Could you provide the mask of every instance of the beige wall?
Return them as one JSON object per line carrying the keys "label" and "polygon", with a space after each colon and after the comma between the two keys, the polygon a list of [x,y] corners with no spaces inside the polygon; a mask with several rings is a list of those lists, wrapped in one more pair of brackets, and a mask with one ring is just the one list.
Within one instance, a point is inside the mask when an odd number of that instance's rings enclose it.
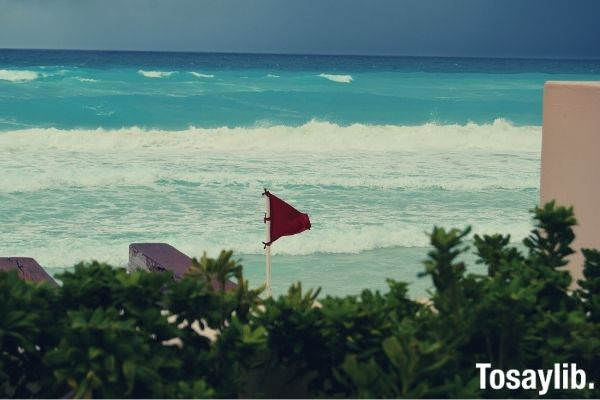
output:
{"label": "beige wall", "polygon": [[576,239],[574,244],[578,254],[572,255],[569,267],[575,280],[581,278],[583,259],[578,249],[588,247],[600,249],[600,82],[566,82],[550,81],[545,83],[543,103],[543,129],[540,198],[541,205],[553,199],[563,205],[573,205],[579,225],[575,229]]}

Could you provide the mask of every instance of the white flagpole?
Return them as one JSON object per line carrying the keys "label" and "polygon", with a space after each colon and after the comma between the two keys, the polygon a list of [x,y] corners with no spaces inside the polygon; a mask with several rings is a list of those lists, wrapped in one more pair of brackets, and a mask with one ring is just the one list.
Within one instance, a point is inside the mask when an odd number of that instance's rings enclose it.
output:
{"label": "white flagpole", "polygon": [[[266,257],[266,288],[268,297],[272,297],[271,282],[271,245],[266,245],[265,253]],[[269,219],[270,217],[270,201],[269,196],[265,195],[266,205],[266,243],[270,243],[270,227],[271,223]]]}

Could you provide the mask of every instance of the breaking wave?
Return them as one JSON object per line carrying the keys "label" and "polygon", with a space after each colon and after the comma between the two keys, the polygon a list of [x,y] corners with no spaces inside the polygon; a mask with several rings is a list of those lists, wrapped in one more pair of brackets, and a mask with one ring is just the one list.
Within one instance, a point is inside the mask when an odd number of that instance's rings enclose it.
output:
{"label": "breaking wave", "polygon": [[196,77],[201,78],[214,78],[214,75],[212,74],[206,74],[195,72],[194,73],[193,71],[189,73]]}
{"label": "breaking wave", "polygon": [[[250,187],[264,183],[274,186],[310,186],[371,189],[471,191],[490,190],[536,190],[538,186],[538,169],[530,167],[539,163],[541,129],[537,126],[515,126],[503,120],[497,120],[492,124],[393,126],[352,125],[342,126],[327,122],[312,121],[299,127],[285,126],[204,129],[196,127],[181,131],[147,130],[135,127],[115,130],[65,130],[40,128],[9,131],[0,134],[0,151],[7,156],[0,164],[4,171],[0,193],[30,192],[47,189],[142,186],[158,189],[180,185],[204,186],[208,185]],[[36,168],[18,168],[17,161],[25,156],[36,161]],[[285,169],[272,168],[266,173],[267,165],[282,165],[298,169],[293,175]],[[208,158],[221,163],[218,169],[202,167]],[[55,160],[69,160],[68,167],[63,167]],[[169,163],[173,159],[185,160],[173,167]],[[169,167],[162,162],[146,163],[146,159],[164,160]],[[307,157],[312,160],[312,166],[306,163]]]}
{"label": "breaking wave", "polygon": [[[366,251],[395,248],[420,248],[429,246],[428,232],[432,230],[433,226],[410,226],[390,223],[381,225],[360,227],[347,225],[320,226],[316,229],[307,231],[290,239],[280,239],[272,249],[272,254],[292,256],[316,254],[358,254]],[[127,240],[128,227],[116,223],[110,228],[117,233],[122,233],[125,239],[100,242],[96,239],[82,237],[77,239],[77,245],[74,246],[73,238],[50,238],[28,250],[27,254],[33,256],[46,267],[54,268],[69,267],[82,260],[94,259],[110,263],[116,266],[126,266],[128,259],[128,245],[136,239]],[[145,240],[169,243],[191,257],[200,257],[205,250],[209,256],[215,256],[223,249],[234,249],[236,256],[262,254],[264,235],[260,221],[257,221],[252,234],[229,232],[226,236],[218,235],[218,227],[205,227],[211,233],[203,235],[191,234],[187,231],[181,234],[166,234],[160,224],[146,226],[144,233]],[[514,244],[526,237],[532,225],[525,221],[508,224],[477,224],[475,234],[512,233],[511,239]],[[30,237],[36,237],[38,233],[32,232]],[[23,245],[16,250],[23,251]],[[425,250],[421,254],[425,258]]]}
{"label": "breaking wave", "polygon": [[[510,232],[516,241],[525,236],[530,227],[525,209],[537,200],[541,135],[540,126],[516,126],[502,119],[489,124],[441,125],[433,123],[415,126],[353,124],[346,127],[329,122],[312,121],[300,126],[281,125],[229,128],[191,128],[180,131],[153,130],[134,127],[115,130],[38,128],[0,132],[1,172],[0,198],[10,207],[25,201],[24,211],[8,218],[5,252],[28,252],[49,267],[62,267],[90,257],[121,265],[127,262],[127,244],[135,240],[169,242],[194,257],[206,250],[213,254],[226,247],[243,254],[261,254],[263,233],[260,217],[264,203],[258,194],[266,187],[283,192],[293,204],[296,196],[300,208],[310,213],[315,229],[278,243],[273,250],[277,254],[353,253],[393,247],[421,247],[429,245],[425,232],[440,220],[446,226],[473,225],[477,233]],[[63,234],[56,236],[39,233],[44,226],[60,227]],[[471,210],[471,201],[481,210],[483,214]],[[508,209],[487,204],[513,204]],[[363,197],[370,199],[366,208]]]}
{"label": "breaking wave", "polygon": [[167,77],[175,73],[174,71],[151,71],[139,70],[138,73],[148,78],[160,78]]}
{"label": "breaking wave", "polygon": [[178,186],[209,187],[219,186],[228,187],[255,187],[259,192],[263,184],[278,187],[325,187],[343,189],[428,191],[458,191],[467,192],[480,191],[537,190],[539,177],[533,174],[525,177],[509,177],[483,176],[474,178],[466,177],[454,177],[445,181],[438,177],[409,176],[405,175],[391,177],[381,176],[356,176],[350,177],[331,173],[326,167],[330,164],[323,163],[323,174],[292,175],[281,171],[268,173],[262,170],[255,172],[238,172],[229,170],[225,171],[214,171],[165,169],[160,166],[154,166],[145,164],[124,168],[120,165],[85,165],[84,160],[72,159],[72,164],[79,161],[80,165],[76,168],[62,169],[31,173],[5,173],[0,193],[18,193],[71,188],[125,188],[134,186],[151,188],[155,190],[162,190]]}
{"label": "breaking wave", "polygon": [[90,78],[76,77],[75,78],[75,79],[81,82],[91,83],[98,82],[98,80]]}
{"label": "breaking wave", "polygon": [[267,149],[273,152],[313,152],[317,153],[338,152],[365,153],[374,152],[467,152],[472,151],[495,152],[539,152],[541,147],[541,126],[516,126],[502,118],[490,124],[469,123],[464,125],[452,124],[445,125],[430,123],[415,126],[354,124],[346,126],[314,120],[300,126],[276,125],[270,126],[203,128],[191,127],[185,130],[172,131],[148,129],[133,127],[110,130],[104,129],[73,129],[37,128],[0,132],[0,149],[3,153],[10,152],[56,149],[67,151],[98,152],[102,151],[129,152],[136,149],[163,151],[180,150],[192,153],[197,151],[262,152]]}
{"label": "breaking wave", "polygon": [[353,81],[353,77],[350,75],[340,75],[330,74],[320,73],[319,76],[334,82],[343,83],[349,83]]}
{"label": "breaking wave", "polygon": [[0,69],[0,80],[4,80],[14,82],[19,82],[30,81],[34,80],[38,78],[38,73],[34,71],[22,70],[8,70]]}
{"label": "breaking wave", "polygon": [[[296,255],[305,255],[317,253],[334,254],[357,254],[365,251],[398,247],[428,247],[430,243],[428,232],[432,231],[434,225],[410,225],[399,223],[385,223],[387,224],[367,225],[360,226],[345,224],[334,224],[327,226],[319,226],[294,237],[293,240],[280,240],[272,249],[273,254]],[[264,232],[257,230],[256,235],[247,235],[228,241],[203,238],[202,243],[180,239],[181,245],[189,254],[200,254],[205,250],[212,254],[217,254],[223,247],[235,249],[244,254],[262,254],[263,248],[260,244],[264,238]],[[510,233],[512,241],[519,241],[526,237],[531,229],[530,223],[526,220],[522,222],[512,222],[507,224],[495,223],[478,223],[473,227],[475,231],[469,237],[476,234]],[[455,227],[465,228],[465,223]]]}

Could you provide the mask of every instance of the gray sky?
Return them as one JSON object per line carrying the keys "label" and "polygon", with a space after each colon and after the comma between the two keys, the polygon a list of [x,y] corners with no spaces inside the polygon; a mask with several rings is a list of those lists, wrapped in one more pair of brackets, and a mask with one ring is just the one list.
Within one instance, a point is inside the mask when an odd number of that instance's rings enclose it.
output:
{"label": "gray sky", "polygon": [[281,53],[426,55],[452,56],[533,57],[600,58],[600,0],[161,0],[0,0],[0,48],[39,48],[149,50]]}

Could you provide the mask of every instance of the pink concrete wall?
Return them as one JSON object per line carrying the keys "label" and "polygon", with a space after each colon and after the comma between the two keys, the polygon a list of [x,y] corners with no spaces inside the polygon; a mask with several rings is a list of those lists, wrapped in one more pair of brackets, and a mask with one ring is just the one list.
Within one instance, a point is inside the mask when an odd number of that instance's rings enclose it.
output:
{"label": "pink concrete wall", "polygon": [[600,248],[600,82],[566,82],[550,81],[545,83],[543,105],[543,129],[540,198],[541,205],[554,199],[561,205],[573,205],[579,225],[575,229],[576,239],[574,244],[577,254],[573,255],[568,266],[575,281],[582,276],[583,257],[579,251],[580,248]]}

